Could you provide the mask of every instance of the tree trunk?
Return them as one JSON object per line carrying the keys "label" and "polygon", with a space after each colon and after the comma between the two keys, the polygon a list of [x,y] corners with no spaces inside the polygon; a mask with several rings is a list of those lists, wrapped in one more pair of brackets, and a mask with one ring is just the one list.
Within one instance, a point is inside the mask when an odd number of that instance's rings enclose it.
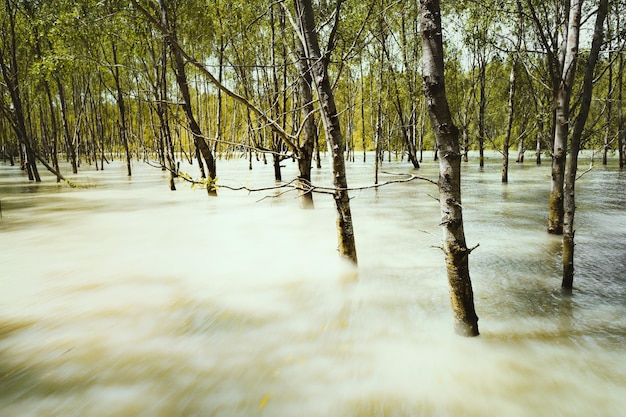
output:
{"label": "tree trunk", "polygon": [[310,209],[314,208],[313,193],[308,190],[311,185],[311,175],[313,151],[318,134],[314,116],[314,111],[312,85],[312,75],[307,60],[307,56],[304,46],[298,37],[296,37],[296,44],[298,56],[297,64],[300,75],[298,81],[298,89],[300,96],[303,121],[304,125],[302,133],[303,139],[299,146],[297,154],[299,174],[298,179],[300,207],[306,209]]}
{"label": "tree trunk", "polygon": [[112,47],[113,65],[113,73],[116,89],[116,98],[120,120],[119,128],[119,132],[126,155],[127,176],[132,176],[131,161],[131,157],[128,140],[128,131],[126,123],[126,108],[120,76],[118,59],[117,56],[117,50],[115,42],[112,42],[111,47]]}
{"label": "tree trunk", "polygon": [[478,137],[479,141],[479,166],[484,168],[484,146],[486,135],[486,63],[486,58],[479,54],[479,88],[480,90],[479,107],[478,123],[479,127]]}
{"label": "tree trunk", "polygon": [[420,0],[422,43],[423,54],[422,65],[424,89],[432,126],[434,131],[440,156],[439,197],[444,238],[444,247],[451,302],[455,325],[455,330],[458,334],[466,336],[475,336],[479,334],[477,316],[474,309],[473,292],[469,272],[468,257],[472,250],[467,248],[464,234],[461,199],[461,153],[458,141],[459,131],[453,123],[445,93],[443,43],[439,0]]}
{"label": "tree trunk", "polygon": [[169,121],[169,111],[167,103],[168,99],[167,68],[167,43],[162,40],[159,58],[156,62],[156,85],[155,97],[157,101],[157,113],[160,125],[159,132],[163,146],[164,157],[169,173],[169,187],[171,191],[176,191],[175,179],[178,175],[178,171],[176,163],[174,147]]}
{"label": "tree trunk", "polygon": [[[608,162],[608,154],[611,144],[611,132],[613,127],[612,122],[612,105],[613,97],[612,99],[614,85],[613,84],[613,67],[612,63],[613,61],[612,46],[609,42],[608,49],[608,62],[611,63],[608,68],[608,81],[606,99],[606,123],[605,132],[603,140],[602,165],[606,166]],[[608,28],[608,29],[610,33],[610,28]]]}
{"label": "tree trunk", "polygon": [[[597,13],[591,50],[589,54],[584,75],[581,106],[575,122],[569,149],[569,155],[565,180],[563,236],[563,272],[562,287],[567,290],[571,290],[573,286],[574,270],[574,219],[576,206],[575,201],[575,184],[577,173],[578,154],[584,127],[590,110],[593,87],[594,70],[603,41],[604,31],[604,23],[608,10],[608,0],[600,0]],[[580,13],[580,3],[577,3],[578,13]]]}
{"label": "tree trunk", "polygon": [[512,129],[514,113],[514,103],[516,88],[516,74],[517,58],[514,58],[512,64],[509,81],[508,115],[507,120],[507,125],[505,137],[503,145],[503,153],[502,174],[501,179],[502,183],[508,183],[509,153],[509,148]]}
{"label": "tree trunk", "polygon": [[562,76],[557,93],[555,107],[556,120],[554,133],[550,200],[549,205],[548,232],[552,234],[563,234],[564,198],[564,183],[567,143],[569,131],[570,98],[574,80],[577,59],[579,39],[579,30],[581,15],[582,0],[571,0],[568,22],[567,40],[562,65]]}
{"label": "tree trunk", "polygon": [[[17,57],[17,42],[15,30],[15,9],[6,0],[7,15],[9,22],[9,34],[2,33],[3,40],[8,44],[8,52],[10,57],[5,57],[3,48],[0,47],[0,65],[4,82],[4,86],[9,92],[13,108],[10,113],[11,123],[17,137],[23,148],[24,158],[23,157],[24,167],[27,172],[29,180],[39,182],[41,181],[37,167],[34,146],[27,132],[26,123],[18,75],[19,73]],[[9,62],[4,60],[8,58]]]}
{"label": "tree trunk", "polygon": [[[60,174],[60,170],[58,160],[58,127],[51,90],[48,81],[44,81],[44,88],[48,100],[48,104],[50,112],[51,129],[52,145],[52,161],[54,169]],[[61,181],[61,176],[57,175],[57,182]]]}
{"label": "tree trunk", "polygon": [[617,80],[617,101],[618,105],[617,110],[617,151],[619,155],[619,167],[624,168],[626,161],[626,129],[624,121],[624,117],[622,99],[624,97],[622,89],[622,84],[624,77],[624,58],[623,54],[619,54],[619,62]]}
{"label": "tree trunk", "polygon": [[523,163],[524,161],[525,154],[524,143],[524,137],[523,135],[519,137],[518,148],[516,163]]}
{"label": "tree trunk", "polygon": [[541,165],[541,156],[543,137],[543,130],[544,124],[543,126],[543,121],[539,115],[537,122],[536,148],[536,165]]}
{"label": "tree trunk", "polygon": [[199,151],[206,164],[208,170],[207,187],[207,191],[210,196],[217,196],[217,190],[215,185],[216,173],[216,163],[212,152],[205,139],[193,113],[191,105],[191,98],[183,58],[180,52],[173,43],[177,43],[175,27],[174,22],[170,22],[168,8],[165,0],[159,0],[159,5],[161,13],[162,25],[168,32],[166,38],[170,45],[170,50],[174,59],[175,71],[175,76],[183,99],[182,106],[186,116],[196,149]]}
{"label": "tree trunk", "polygon": [[328,77],[326,59],[321,56],[315,25],[314,14],[311,0],[294,0],[294,5],[297,12],[301,33],[319,102],[328,145],[332,159],[332,167],[335,191],[334,198],[338,216],[337,220],[338,248],[340,255],[356,264],[357,256],[345,168],[345,164],[343,156],[344,150],[343,136],[341,130],[333,93]]}
{"label": "tree trunk", "polygon": [[[386,46],[386,34],[382,33],[381,36],[383,36],[382,43],[382,50],[389,64],[389,70],[391,77],[394,92],[392,95],[394,105],[398,115],[403,142],[406,147],[409,161],[410,161],[414,168],[419,168],[420,166],[416,153],[415,145],[409,134],[402,104],[400,90],[399,91],[397,76],[393,65],[390,60],[390,55],[387,47]],[[411,91],[410,82],[409,84],[409,91],[412,97],[413,95]]]}
{"label": "tree trunk", "polygon": [[361,55],[360,64],[360,76],[361,98],[361,133],[362,137],[363,159],[363,163],[366,163],[366,141],[365,118],[365,92],[364,85],[363,62],[362,57]]}

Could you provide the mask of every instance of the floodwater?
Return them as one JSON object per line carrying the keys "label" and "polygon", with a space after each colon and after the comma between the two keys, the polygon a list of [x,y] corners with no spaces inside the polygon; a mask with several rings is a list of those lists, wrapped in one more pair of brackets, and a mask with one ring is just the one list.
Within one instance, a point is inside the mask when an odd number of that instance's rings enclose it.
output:
{"label": "floodwater", "polygon": [[[73,182],[91,187],[70,188],[44,173],[42,184],[30,184],[18,168],[0,164],[0,412],[3,417],[47,416],[129,417],[222,416],[226,417],[407,416],[626,416],[626,172],[597,166],[578,181],[575,290],[571,296],[560,291],[560,239],[545,233],[550,165],[512,164],[509,185],[501,185],[499,161],[494,154],[482,171],[474,160],[464,167],[464,209],[468,245],[481,244],[469,258],[481,335],[470,340],[453,334],[441,242],[436,186],[420,180],[351,193],[359,262],[358,270],[340,261],[336,252],[335,217],[331,197],[317,194],[315,211],[299,210],[295,193],[220,190],[218,199],[178,182],[178,192],[168,191],[166,175],[137,161],[130,181],[122,164],[108,165],[103,173],[86,166]],[[219,182],[233,186],[272,187],[272,167],[257,161],[250,173],[245,160],[218,161]],[[372,184],[371,154],[368,163],[348,163],[350,186]],[[412,173],[405,162],[384,162],[383,172]],[[436,179],[437,164],[427,160],[417,174]],[[327,185],[330,175],[324,170],[314,172],[314,182]],[[284,178],[294,177],[295,165],[287,160]],[[381,181],[400,178],[381,173]],[[196,166],[184,168],[195,176]]]}

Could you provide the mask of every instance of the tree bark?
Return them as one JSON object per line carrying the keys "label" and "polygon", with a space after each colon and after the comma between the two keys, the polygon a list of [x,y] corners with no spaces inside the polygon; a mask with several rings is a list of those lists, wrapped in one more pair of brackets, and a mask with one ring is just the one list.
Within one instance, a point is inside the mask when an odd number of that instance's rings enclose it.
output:
{"label": "tree bark", "polygon": [[312,85],[312,77],[304,46],[298,37],[296,42],[298,57],[297,63],[299,71],[298,88],[301,102],[302,114],[304,121],[303,133],[303,138],[299,145],[297,156],[299,173],[298,180],[299,189],[300,207],[306,209],[310,209],[314,208],[313,193],[307,190],[311,183],[311,178],[312,160],[316,139],[318,135],[317,129],[313,115],[314,111]]}
{"label": "tree bark", "polygon": [[567,290],[571,290],[573,286],[574,270],[574,220],[576,207],[575,202],[575,185],[577,173],[578,154],[584,127],[590,110],[593,86],[594,71],[603,40],[604,32],[604,23],[608,10],[608,0],[600,0],[597,12],[591,50],[587,61],[583,83],[581,107],[576,118],[569,148],[569,153],[565,180],[563,236],[563,272],[562,287]]}
{"label": "tree bark", "polygon": [[461,154],[458,139],[460,133],[452,121],[445,90],[444,71],[444,58],[441,19],[439,0],[420,0],[422,43],[423,54],[422,59],[424,90],[433,129],[436,138],[440,164],[439,183],[439,197],[444,239],[444,249],[450,293],[450,297],[456,332],[464,336],[475,336],[479,334],[477,317],[474,306],[472,285],[469,273],[468,257],[472,250],[467,248],[464,234],[461,199]]}
{"label": "tree bark", "polygon": [[564,198],[564,183],[567,143],[569,131],[570,98],[574,81],[578,53],[582,0],[571,0],[569,11],[567,38],[562,66],[562,74],[556,97],[555,110],[556,120],[554,132],[551,185],[548,222],[548,232],[552,234],[563,234]]}
{"label": "tree bark", "polygon": [[327,60],[321,54],[316,31],[314,15],[311,0],[293,0],[300,28],[300,32],[313,78],[313,83],[315,87],[321,108],[321,113],[329,150],[331,154],[334,185],[334,198],[337,214],[338,249],[341,256],[356,264],[357,256],[345,168],[343,136],[341,130],[333,93],[327,71]]}

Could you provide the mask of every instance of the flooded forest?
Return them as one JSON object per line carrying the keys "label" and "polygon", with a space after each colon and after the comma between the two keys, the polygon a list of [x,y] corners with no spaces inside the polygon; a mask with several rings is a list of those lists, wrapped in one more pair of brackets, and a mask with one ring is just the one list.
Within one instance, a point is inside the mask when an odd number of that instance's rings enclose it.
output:
{"label": "flooded forest", "polygon": [[623,103],[626,47],[626,2],[621,0],[567,1],[311,0],[245,1],[203,0],[2,0],[0,27],[0,414],[7,417],[40,416],[225,416],[623,416],[626,405],[626,119]]}

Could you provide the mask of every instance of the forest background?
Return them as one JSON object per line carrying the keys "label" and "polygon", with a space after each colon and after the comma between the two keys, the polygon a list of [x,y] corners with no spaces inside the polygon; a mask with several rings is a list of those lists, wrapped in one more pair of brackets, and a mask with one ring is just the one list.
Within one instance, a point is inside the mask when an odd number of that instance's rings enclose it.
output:
{"label": "forest background", "polygon": [[[0,53],[3,80],[1,84],[0,143],[3,159],[20,161],[30,172],[39,161],[58,171],[57,158],[66,158],[76,170],[82,161],[105,168],[108,157],[148,160],[156,155],[165,168],[168,143],[177,157],[192,160],[197,154],[184,111],[184,99],[175,78],[179,73],[161,32],[128,1],[5,1],[1,12],[2,38]],[[216,86],[216,82],[247,101],[291,135],[300,133],[302,99],[297,91],[296,37],[282,2],[261,1],[249,2],[181,0],[166,2],[179,47],[187,56],[184,65],[193,113],[204,137],[218,158],[272,156],[280,180],[280,159],[291,157],[291,151],[266,119]],[[563,2],[459,1],[443,4],[448,100],[460,132],[463,151],[516,147],[518,163],[530,152],[538,164],[543,154],[550,158],[554,126],[554,94],[550,56],[560,51],[568,7]],[[422,149],[434,149],[434,139],[421,90],[418,2],[379,0],[363,2],[322,0],[314,3],[320,35],[329,61],[328,69],[350,160],[366,158],[365,151],[376,149],[409,158],[418,167]],[[596,68],[589,120],[583,135],[582,148],[598,150],[603,160],[616,153],[624,165],[624,119],[622,110],[625,32],[622,27],[623,2],[612,1],[606,23],[605,38]],[[596,5],[588,2],[583,10],[580,55],[588,54]],[[579,64],[573,89],[573,108],[580,105],[584,66]],[[319,152],[327,150],[324,141],[315,140],[314,160],[320,163]],[[512,69],[516,70],[514,99],[509,103]],[[515,112],[509,127],[506,122],[510,111]],[[201,71],[190,60],[206,68]]]}

